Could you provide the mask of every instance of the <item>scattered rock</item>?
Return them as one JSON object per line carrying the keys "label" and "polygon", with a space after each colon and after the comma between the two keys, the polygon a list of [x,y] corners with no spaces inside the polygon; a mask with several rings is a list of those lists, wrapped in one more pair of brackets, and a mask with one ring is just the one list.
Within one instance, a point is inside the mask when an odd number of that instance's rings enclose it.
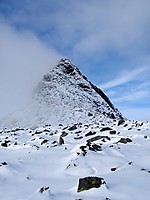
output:
{"label": "scattered rock", "polygon": [[93,116],[93,114],[89,112],[88,114],[89,118],[91,116]]}
{"label": "scattered rock", "polygon": [[116,134],[116,131],[115,130],[111,130],[109,133],[112,135]]}
{"label": "scattered rock", "polygon": [[7,162],[3,162],[0,164],[4,165],[7,165]]}
{"label": "scattered rock", "polygon": [[63,131],[61,135],[61,137],[65,137],[69,134],[67,132]]}
{"label": "scattered rock", "polygon": [[127,127],[128,125],[129,124],[125,124],[124,127]]}
{"label": "scattered rock", "polygon": [[85,134],[85,136],[89,136],[94,135],[97,133],[95,132],[89,131],[89,132]]}
{"label": "scattered rock", "polygon": [[74,137],[75,140],[78,140],[83,138],[83,136],[78,136],[80,137]]}
{"label": "scattered rock", "polygon": [[58,144],[60,145],[64,144],[64,140],[61,135],[59,138]]}
{"label": "scattered rock", "polygon": [[109,127],[105,127],[101,129],[100,132],[111,130],[113,129]]}
{"label": "scattered rock", "polygon": [[83,83],[79,83],[79,86],[84,89],[89,89],[91,88],[87,85]]}
{"label": "scattered rock", "polygon": [[8,165],[7,162],[2,162],[1,164],[0,162],[0,166],[4,166]]}
{"label": "scattered rock", "polygon": [[89,150],[96,151],[94,152],[101,151],[102,150],[100,145],[95,144],[91,144],[90,146],[89,144]]}
{"label": "scattered rock", "polygon": [[87,140],[87,143],[90,143],[98,140],[103,139],[111,140],[110,137],[106,136],[97,136],[93,137]]}
{"label": "scattered rock", "polygon": [[82,150],[82,154],[84,157],[87,153],[87,148],[86,150],[87,146],[80,146],[81,152]]}
{"label": "scattered rock", "polygon": [[116,171],[117,168],[113,167],[115,168],[111,168],[111,171]]}
{"label": "scattered rock", "polygon": [[129,143],[133,141],[129,138],[122,138],[116,143],[124,143],[125,144],[129,142]]}
{"label": "scattered rock", "polygon": [[93,137],[87,140],[87,143],[89,143],[102,139],[102,136],[96,136],[94,137]]}
{"label": "scattered rock", "polygon": [[120,119],[118,122],[118,126],[119,126],[125,123],[125,120],[124,119]]}
{"label": "scattered rock", "polygon": [[39,191],[41,193],[42,193],[50,188],[48,187],[41,187]]}
{"label": "scattered rock", "polygon": [[88,190],[92,188],[98,188],[102,186],[100,185],[106,184],[103,178],[99,177],[86,177],[84,178],[80,178],[79,181],[77,192],[80,192]]}
{"label": "scattered rock", "polygon": [[42,145],[49,142],[49,140],[45,139],[41,142],[41,146]]}
{"label": "scattered rock", "polygon": [[74,125],[67,130],[72,131],[77,129],[77,127],[78,126]]}
{"label": "scattered rock", "polygon": [[0,144],[2,145],[0,146],[4,147],[8,147],[8,143],[11,141],[9,140],[6,141],[6,140]]}
{"label": "scattered rock", "polygon": [[64,69],[64,73],[72,75],[74,75],[73,71],[74,73],[74,67],[73,69],[72,65],[68,64],[63,66],[66,67]]}

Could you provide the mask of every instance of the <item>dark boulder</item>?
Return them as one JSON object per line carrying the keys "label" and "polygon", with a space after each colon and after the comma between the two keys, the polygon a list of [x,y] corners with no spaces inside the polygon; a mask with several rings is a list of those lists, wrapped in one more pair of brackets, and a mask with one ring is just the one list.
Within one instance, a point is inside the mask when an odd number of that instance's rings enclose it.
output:
{"label": "dark boulder", "polygon": [[88,190],[93,188],[97,188],[101,187],[101,185],[105,184],[105,182],[103,178],[99,177],[87,177],[83,178],[80,178],[79,181],[77,192],[80,192]]}
{"label": "dark boulder", "polygon": [[64,140],[62,136],[60,136],[59,139],[58,144],[60,145],[64,144]]}
{"label": "dark boulder", "polygon": [[105,127],[101,129],[100,132],[111,130],[113,129],[109,127]]}
{"label": "dark boulder", "polygon": [[87,136],[95,135],[96,134],[95,130],[94,132],[90,131],[84,135]]}
{"label": "dark boulder", "polygon": [[133,141],[129,138],[122,138],[117,142],[120,143],[124,143],[124,144],[132,142]]}
{"label": "dark boulder", "polygon": [[74,125],[67,130],[72,131],[77,129],[77,127],[78,126]]}
{"label": "dark boulder", "polygon": [[118,120],[118,126],[119,126],[125,123],[125,120],[121,118],[121,119]]}
{"label": "dark boulder", "polygon": [[109,133],[112,135],[116,134],[116,130],[111,130]]}

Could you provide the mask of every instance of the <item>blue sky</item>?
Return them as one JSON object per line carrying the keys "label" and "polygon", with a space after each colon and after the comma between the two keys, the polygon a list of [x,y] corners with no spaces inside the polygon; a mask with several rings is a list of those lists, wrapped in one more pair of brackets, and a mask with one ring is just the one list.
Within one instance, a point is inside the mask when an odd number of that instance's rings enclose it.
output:
{"label": "blue sky", "polygon": [[150,120],[150,34],[150,14],[149,10],[150,6],[150,0],[81,0],[26,0],[22,1],[18,0],[0,0],[0,70],[1,116],[7,114],[22,105],[31,94],[33,89],[44,73],[46,73],[63,56],[70,58],[90,80],[102,89],[126,117],[137,119],[146,119]]}

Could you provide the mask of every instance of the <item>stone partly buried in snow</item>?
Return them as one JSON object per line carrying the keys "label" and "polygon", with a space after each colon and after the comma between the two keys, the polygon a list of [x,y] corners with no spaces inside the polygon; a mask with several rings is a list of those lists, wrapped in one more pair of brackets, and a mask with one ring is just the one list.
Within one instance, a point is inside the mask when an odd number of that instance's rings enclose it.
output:
{"label": "stone partly buried in snow", "polygon": [[86,177],[84,178],[80,178],[79,181],[77,192],[80,192],[88,190],[94,188],[98,188],[102,186],[100,185],[106,184],[103,178],[99,177]]}

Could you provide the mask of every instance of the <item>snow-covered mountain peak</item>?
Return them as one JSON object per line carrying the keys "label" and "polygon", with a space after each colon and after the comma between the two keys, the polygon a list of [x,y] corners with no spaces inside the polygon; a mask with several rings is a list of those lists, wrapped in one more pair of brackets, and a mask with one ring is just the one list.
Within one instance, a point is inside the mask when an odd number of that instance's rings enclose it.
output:
{"label": "snow-covered mountain peak", "polygon": [[[68,117],[72,122],[72,120],[78,122],[89,120],[88,117],[93,118],[91,116],[100,118],[104,117],[113,118],[122,118],[122,116],[119,112],[113,105],[110,101],[108,97],[104,94],[102,90],[98,88],[88,80],[86,76],[83,75],[80,71],[70,60],[66,58],[62,58],[54,68],[48,73],[44,76],[42,80],[37,87],[35,94],[34,100],[41,104],[45,103],[48,107],[46,108],[52,110],[58,115],[61,113],[68,121]],[[60,116],[56,118],[61,120]]]}
{"label": "snow-covered mountain peak", "polygon": [[9,118],[10,124],[14,126],[18,125],[23,127],[28,126],[41,126],[45,124],[57,125],[62,124],[66,125],[70,124],[92,122],[98,120],[104,121],[114,119],[123,118],[119,111],[115,108],[109,99],[104,93],[101,89],[97,88],[94,84],[89,81],[72,62],[67,58],[62,58],[58,63],[49,73],[45,74],[34,91],[33,100],[30,106],[26,108],[18,114],[17,112]]}

